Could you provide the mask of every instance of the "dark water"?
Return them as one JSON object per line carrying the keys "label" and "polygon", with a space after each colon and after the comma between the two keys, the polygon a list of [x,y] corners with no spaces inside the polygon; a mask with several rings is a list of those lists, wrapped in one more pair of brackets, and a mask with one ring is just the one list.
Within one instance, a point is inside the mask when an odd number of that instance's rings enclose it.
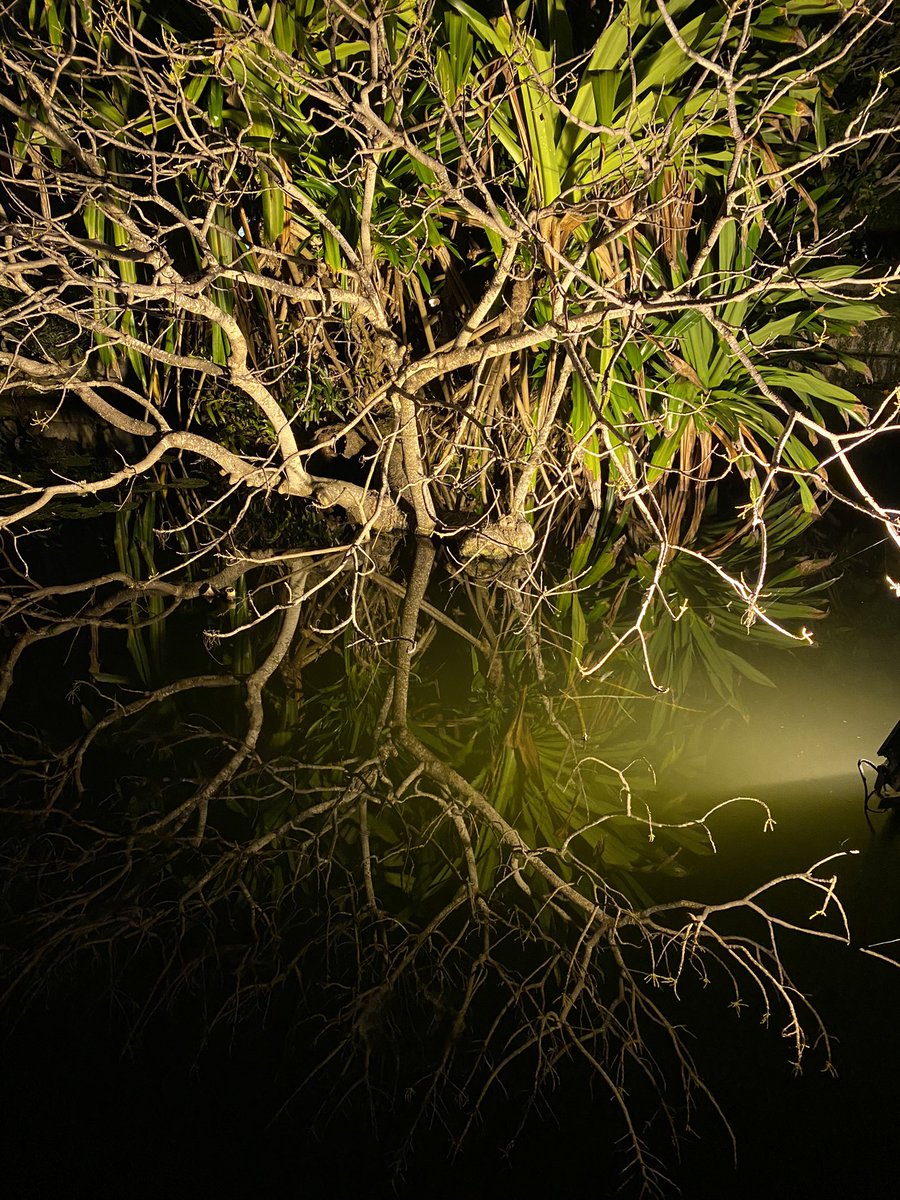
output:
{"label": "dark water", "polygon": [[[761,1007],[751,995],[740,1017],[727,1003],[721,984],[685,986],[672,1010],[690,1029],[691,1049],[738,1137],[737,1167],[721,1124],[707,1111],[699,1111],[677,1157],[664,1139],[653,1142],[665,1173],[687,1197],[879,1197],[894,1192],[893,1132],[900,1110],[900,971],[858,951],[867,946],[900,961],[900,817],[876,815],[866,822],[855,761],[874,752],[900,715],[900,603],[884,588],[879,551],[853,560],[813,649],[759,652],[754,660],[776,687],[745,689],[746,718],[724,711],[704,727],[659,784],[660,795],[678,795],[683,814],[696,816],[732,797],[753,797],[768,805],[775,827],[766,831],[763,808],[746,798],[709,818],[717,854],[683,859],[688,874],[646,882],[655,899],[730,900],[782,873],[800,872],[829,857],[852,928],[852,947],[783,933],[782,958],[833,1034],[836,1078],[822,1072],[822,1047],[812,1046],[799,1077],[778,1027],[762,1028]],[[195,991],[157,1013],[131,1045],[136,997],[110,990],[104,965],[110,948],[99,944],[94,967],[84,960],[23,1011],[8,1009],[3,1081],[2,1170],[14,1196],[180,1196],[277,1192],[285,1195],[482,1197],[630,1195],[614,1112],[607,1097],[574,1066],[561,1066],[557,1089],[544,1095],[508,1156],[505,1152],[510,1114],[523,1104],[518,1079],[484,1111],[458,1158],[449,1154],[450,1132],[438,1119],[424,1124],[414,1155],[398,1166],[395,1147],[405,1113],[351,1094],[335,1107],[334,1081],[318,1083],[290,1100],[314,1060],[315,1028],[290,1033],[290,992],[234,1030],[219,1028],[204,1045],[203,995]],[[72,719],[53,684],[59,671],[83,672],[82,650],[62,658],[57,647],[36,656],[13,715],[19,722]],[[815,906],[807,890],[789,885],[774,909],[798,924],[808,923]],[[658,1097],[635,1080],[630,1093],[650,1135],[658,1135]],[[190,618],[176,652],[197,654],[197,620]],[[700,728],[695,714],[681,717],[686,737]],[[683,1116],[674,1080],[672,1103]]]}
{"label": "dark water", "polygon": [[[900,961],[900,818],[878,814],[866,821],[856,758],[872,757],[900,714],[900,604],[883,585],[876,562],[850,564],[834,596],[832,620],[817,631],[818,646],[771,658],[764,664],[777,686],[748,696],[749,720],[726,720],[710,740],[707,770],[693,785],[712,799],[732,795],[756,796],[770,805],[776,828],[765,833],[759,811],[748,802],[732,807],[715,822],[718,856],[696,864],[691,881],[698,893],[723,898],[764,882],[766,878],[839,854],[825,873],[835,871],[850,923],[852,949],[788,938],[790,964],[835,1036],[836,1078],[824,1073],[813,1050],[801,1076],[794,1075],[774,1029],[761,1034],[746,1018],[728,1021],[713,1012],[706,1028],[708,1075],[733,1119],[740,1149],[735,1177],[711,1168],[704,1137],[687,1156],[681,1177],[685,1195],[876,1197],[894,1193],[896,1170],[893,1133],[900,1111],[900,971],[858,952],[865,946]],[[805,896],[789,910],[801,924],[816,908]]]}

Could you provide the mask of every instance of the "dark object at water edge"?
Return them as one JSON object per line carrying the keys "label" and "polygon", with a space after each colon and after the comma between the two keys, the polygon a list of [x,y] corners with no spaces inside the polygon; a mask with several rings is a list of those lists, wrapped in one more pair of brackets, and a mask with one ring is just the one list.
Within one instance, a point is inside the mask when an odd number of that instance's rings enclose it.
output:
{"label": "dark object at water edge", "polygon": [[[883,742],[876,753],[885,761],[877,765],[866,759],[858,759],[858,768],[864,784],[866,814],[871,811],[869,801],[873,795],[879,797],[878,811],[892,811],[900,809],[900,721],[898,721]],[[870,792],[863,768],[866,764],[876,771],[875,785]]]}

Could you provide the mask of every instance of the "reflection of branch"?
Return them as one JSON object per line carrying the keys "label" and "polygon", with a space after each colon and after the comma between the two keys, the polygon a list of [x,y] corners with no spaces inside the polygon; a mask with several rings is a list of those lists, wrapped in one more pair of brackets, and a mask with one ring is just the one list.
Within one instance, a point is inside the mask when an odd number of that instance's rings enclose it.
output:
{"label": "reflection of branch", "polygon": [[435,548],[431,542],[423,538],[416,538],[415,556],[410,573],[400,617],[397,637],[393,686],[392,723],[402,729],[406,729],[409,686],[412,656],[416,648],[416,635],[419,613],[434,562]]}
{"label": "reflection of branch", "polygon": [[[147,693],[129,704],[114,707],[94,724],[81,740],[72,758],[72,779],[79,796],[84,792],[82,773],[85,757],[96,738],[111,728],[166,700],[190,691],[233,687],[239,682],[233,675],[211,675],[187,677],[162,686]],[[56,789],[57,797],[67,779],[63,779]]]}
{"label": "reflection of branch", "polygon": [[301,564],[295,564],[285,582],[288,594],[288,603],[281,609],[280,627],[272,648],[264,660],[244,682],[245,702],[248,719],[243,739],[225,764],[191,797],[159,820],[139,830],[141,836],[150,836],[170,827],[180,828],[194,810],[199,814],[195,841],[198,846],[202,841],[206,826],[209,804],[231,780],[254,749],[261,733],[264,715],[262,693],[270,678],[287,654],[299,625],[301,584],[306,568]]}
{"label": "reflection of branch", "polygon": [[409,729],[407,715],[412,653],[415,648],[418,616],[434,560],[434,546],[428,541],[417,539],[416,551],[399,625],[393,689],[392,734],[396,742],[412,754],[435,780],[443,784],[492,830],[499,840],[510,852],[527,860],[530,866],[547,881],[553,890],[563,895],[592,919],[600,915],[597,907],[551,869],[539,854],[534,853],[515,828],[460,774],[434,756]]}
{"label": "reflection of branch", "polygon": [[[490,656],[491,648],[488,642],[474,634],[432,604],[423,599],[420,605],[420,610],[465,640],[469,642],[486,657]],[[401,598],[407,596],[407,590],[397,583],[376,571],[366,571],[366,576],[385,590]]]}

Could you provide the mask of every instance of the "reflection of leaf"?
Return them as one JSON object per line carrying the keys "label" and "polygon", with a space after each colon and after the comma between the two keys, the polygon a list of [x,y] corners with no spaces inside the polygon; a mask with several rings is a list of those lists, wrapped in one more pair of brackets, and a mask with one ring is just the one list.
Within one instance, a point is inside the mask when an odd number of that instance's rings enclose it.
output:
{"label": "reflection of leaf", "polygon": [[505,743],[494,765],[490,775],[489,791],[492,799],[500,811],[508,813],[511,809],[517,793],[518,775],[516,755],[512,747]]}
{"label": "reflection of leaf", "polygon": [[527,690],[522,689],[517,710],[505,738],[505,744],[516,751],[527,774],[531,775],[540,785],[542,781],[541,762],[529,726],[526,712]]}
{"label": "reflection of leaf", "polygon": [[572,641],[568,667],[568,682],[570,686],[578,674],[583,657],[587,638],[587,624],[581,603],[577,595],[573,595],[571,603],[571,633]]}
{"label": "reflection of leaf", "polygon": [[137,492],[147,493],[152,492],[164,492],[170,489],[187,491],[203,489],[209,486],[209,480],[203,479],[170,477],[164,481],[150,481],[136,485],[133,490]]}

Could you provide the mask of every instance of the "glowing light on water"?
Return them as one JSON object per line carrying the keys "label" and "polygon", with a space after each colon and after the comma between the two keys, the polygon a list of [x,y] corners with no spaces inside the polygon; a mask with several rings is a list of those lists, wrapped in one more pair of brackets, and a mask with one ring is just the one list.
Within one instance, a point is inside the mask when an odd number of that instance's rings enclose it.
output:
{"label": "glowing light on water", "polygon": [[748,689],[744,696],[748,717],[727,716],[703,743],[704,785],[733,792],[752,792],[758,787],[825,782],[843,789],[845,779],[847,796],[854,795],[859,786],[856,764],[859,758],[873,759],[900,711],[900,631],[860,630],[832,640],[810,652],[790,653],[765,668],[777,685],[772,689]]}

